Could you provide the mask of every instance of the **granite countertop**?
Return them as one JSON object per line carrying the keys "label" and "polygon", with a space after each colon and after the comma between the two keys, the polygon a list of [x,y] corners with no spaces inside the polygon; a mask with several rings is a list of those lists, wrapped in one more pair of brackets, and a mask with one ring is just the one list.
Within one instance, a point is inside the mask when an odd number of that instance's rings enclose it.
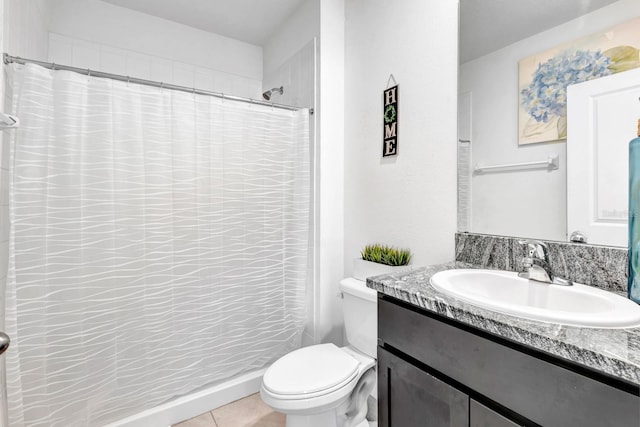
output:
{"label": "granite countertop", "polygon": [[495,312],[469,304],[442,293],[431,286],[430,281],[431,276],[439,271],[462,268],[474,268],[466,263],[456,262],[412,269],[401,272],[367,278],[367,286],[379,292],[496,335],[594,369],[640,385],[640,328],[620,329],[604,329],[576,327],[525,319]]}

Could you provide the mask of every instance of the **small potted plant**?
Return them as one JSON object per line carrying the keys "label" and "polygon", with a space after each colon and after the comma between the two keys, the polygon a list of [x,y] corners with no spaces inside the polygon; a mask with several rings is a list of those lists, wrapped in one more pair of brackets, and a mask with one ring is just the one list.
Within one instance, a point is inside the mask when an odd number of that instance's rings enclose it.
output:
{"label": "small potted plant", "polygon": [[353,274],[354,278],[365,281],[367,277],[391,273],[398,269],[403,269],[410,263],[412,255],[409,249],[400,249],[385,245],[377,244],[368,244],[361,250],[361,258],[354,259],[354,270]]}

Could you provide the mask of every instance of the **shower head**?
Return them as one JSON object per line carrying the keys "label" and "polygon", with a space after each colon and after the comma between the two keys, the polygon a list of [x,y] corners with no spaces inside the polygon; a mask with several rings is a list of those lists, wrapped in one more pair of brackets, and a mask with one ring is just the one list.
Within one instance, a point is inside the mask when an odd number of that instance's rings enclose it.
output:
{"label": "shower head", "polygon": [[264,92],[262,95],[264,99],[268,101],[271,98],[272,94],[276,92],[280,94],[281,96],[283,93],[283,86],[278,87],[280,88],[273,88],[269,90]]}

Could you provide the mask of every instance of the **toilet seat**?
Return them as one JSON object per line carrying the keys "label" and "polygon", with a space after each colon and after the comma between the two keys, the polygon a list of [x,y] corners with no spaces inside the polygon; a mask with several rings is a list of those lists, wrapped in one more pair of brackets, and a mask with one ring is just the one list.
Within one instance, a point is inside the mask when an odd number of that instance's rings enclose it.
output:
{"label": "toilet seat", "polygon": [[359,361],[333,344],[329,343],[302,348],[289,353],[278,360],[268,369],[263,378],[264,388],[275,395],[286,396],[291,399],[301,399],[326,394],[342,387],[356,376],[358,372]]}
{"label": "toilet seat", "polygon": [[[350,347],[339,348],[332,344],[321,344],[296,350],[288,355],[307,350],[303,355],[308,352],[313,355],[317,348],[325,346],[333,346],[329,349],[324,348],[327,352],[318,352],[318,354],[331,354],[331,360],[324,360],[323,364],[337,363],[343,370],[344,378],[336,384],[326,385],[335,382],[335,376],[333,381],[328,381],[323,387],[320,382],[315,383],[316,391],[296,394],[284,394],[276,392],[278,384],[276,376],[271,371],[281,359],[276,362],[268,369],[263,378],[263,382],[260,393],[264,402],[278,411],[291,414],[302,413],[312,414],[325,411],[329,408],[337,406],[349,397],[360,377],[368,370],[375,366],[376,360]],[[312,371],[318,368],[307,361],[300,364],[306,371]],[[355,362],[355,371],[348,374],[344,373],[349,371],[350,362],[349,357]],[[285,371],[280,368],[288,365],[284,363],[273,372],[283,375]],[[290,375],[294,372],[289,368],[286,372]],[[296,358],[293,362],[297,362],[297,356],[291,356]],[[341,365],[342,361],[346,365]],[[299,360],[303,360],[301,356]],[[314,388],[306,388],[310,390]]]}

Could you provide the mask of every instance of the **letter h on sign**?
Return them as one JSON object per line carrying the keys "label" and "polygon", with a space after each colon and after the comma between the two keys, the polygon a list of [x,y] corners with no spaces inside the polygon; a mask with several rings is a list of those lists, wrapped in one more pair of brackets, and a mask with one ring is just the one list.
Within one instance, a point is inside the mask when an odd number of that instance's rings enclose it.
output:
{"label": "letter h on sign", "polygon": [[398,128],[398,85],[386,89],[383,93],[384,106],[383,111],[383,124],[384,128],[383,133],[383,157],[393,156],[398,154],[398,140],[397,136]]}

